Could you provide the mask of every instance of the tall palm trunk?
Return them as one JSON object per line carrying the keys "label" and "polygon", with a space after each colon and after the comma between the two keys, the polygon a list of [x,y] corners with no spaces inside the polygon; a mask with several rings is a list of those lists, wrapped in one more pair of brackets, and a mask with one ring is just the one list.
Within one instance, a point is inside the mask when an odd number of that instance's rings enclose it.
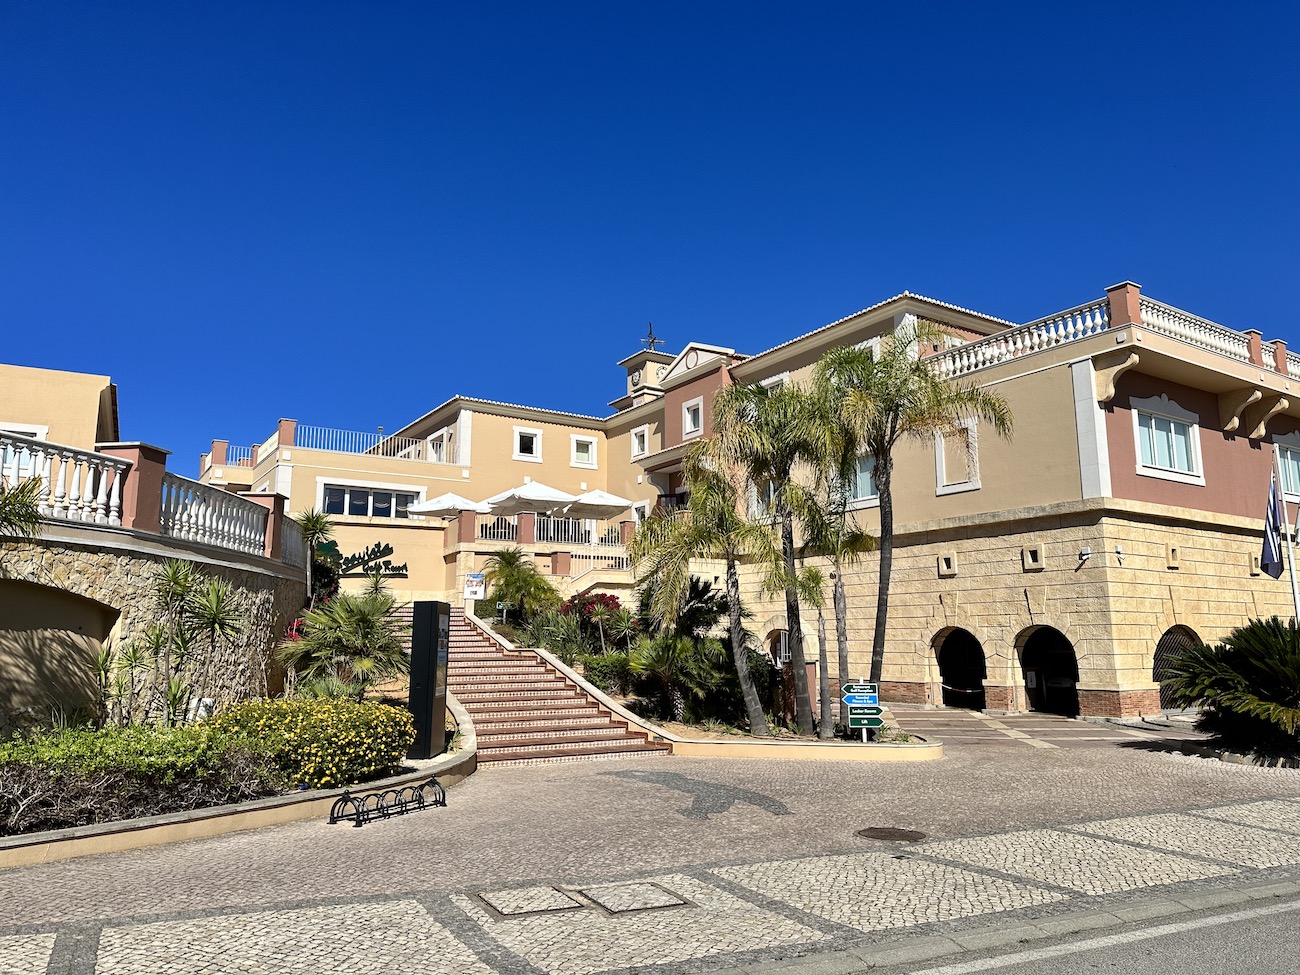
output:
{"label": "tall palm trunk", "polygon": [[[837,556],[835,563],[835,578],[833,582],[833,604],[836,624],[837,646],[837,673],[839,684],[851,680],[847,631],[847,601],[843,578],[843,569]],[[845,721],[846,715],[842,714],[840,720]]]}
{"label": "tall palm trunk", "polygon": [[834,734],[829,687],[828,656],[824,610],[819,605],[818,610],[819,669],[819,696],[820,702],[818,726],[818,738],[824,740],[830,740]]}
{"label": "tall palm trunk", "polygon": [[799,735],[810,736],[814,733],[814,726],[810,694],[807,677],[798,595],[794,581],[796,577],[795,554],[792,513],[784,505],[780,514],[783,557],[787,578],[785,590],[788,647],[790,651],[795,699],[796,727]]}
{"label": "tall palm trunk", "polygon": [[743,622],[736,562],[733,557],[726,560],[726,580],[730,634],[733,659],[741,689],[751,735],[767,737],[770,733],[765,714],[750,672]]}
{"label": "tall palm trunk", "polygon": [[871,682],[880,682],[883,670],[893,550],[892,458],[886,457],[883,462],[877,460],[877,483],[880,503],[879,508],[881,525],[879,550],[880,555],[877,604],[874,625],[870,678]]}

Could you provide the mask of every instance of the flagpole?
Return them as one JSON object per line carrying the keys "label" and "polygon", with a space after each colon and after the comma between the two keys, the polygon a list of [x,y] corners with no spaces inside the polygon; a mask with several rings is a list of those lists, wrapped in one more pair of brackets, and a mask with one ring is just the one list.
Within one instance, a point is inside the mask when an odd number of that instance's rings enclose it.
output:
{"label": "flagpole", "polygon": [[1283,522],[1283,532],[1287,548],[1287,563],[1293,597],[1294,618],[1297,626],[1300,626],[1300,587],[1297,582],[1294,564],[1294,551],[1290,532],[1288,508],[1285,489],[1280,470],[1280,453],[1274,444],[1273,457],[1273,476],[1277,478],[1278,494]]}

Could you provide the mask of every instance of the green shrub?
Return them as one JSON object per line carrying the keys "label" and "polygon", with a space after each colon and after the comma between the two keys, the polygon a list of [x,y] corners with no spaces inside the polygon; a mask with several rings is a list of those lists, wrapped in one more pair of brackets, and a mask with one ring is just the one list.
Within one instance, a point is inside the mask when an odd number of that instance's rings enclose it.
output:
{"label": "green shrub", "polygon": [[590,654],[582,656],[584,676],[591,684],[608,693],[623,695],[632,691],[636,678],[631,669],[628,656],[618,653]]}
{"label": "green shrub", "polygon": [[77,826],[193,809],[275,794],[283,788],[283,778],[268,755],[247,739],[223,733],[207,725],[170,728],[139,726],[100,729],[68,728],[0,742],[0,834],[12,834]]}
{"label": "green shrub", "polygon": [[1300,755],[1300,631],[1293,620],[1274,618],[1252,620],[1233,630],[1221,645],[1192,647],[1182,652],[1170,665],[1164,683],[1178,706],[1202,705],[1198,728],[1220,737],[1226,744],[1263,754]]}
{"label": "green shrub", "polygon": [[257,742],[267,751],[290,782],[314,788],[320,788],[360,782],[390,774],[401,766],[415,734],[412,716],[403,709],[367,702],[322,699],[255,701],[228,707],[209,723],[217,730]]}

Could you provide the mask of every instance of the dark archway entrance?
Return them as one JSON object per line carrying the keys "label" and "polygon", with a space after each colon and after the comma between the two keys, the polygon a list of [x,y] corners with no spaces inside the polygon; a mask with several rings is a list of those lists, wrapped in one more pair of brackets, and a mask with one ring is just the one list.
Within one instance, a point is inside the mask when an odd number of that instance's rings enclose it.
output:
{"label": "dark archway entrance", "polygon": [[1079,698],[1077,686],[1079,675],[1077,660],[1073,645],[1059,630],[1044,626],[1036,629],[1024,639],[1021,660],[1028,702],[1031,710],[1073,717],[1079,714]]}
{"label": "dark archway entrance", "polygon": [[[1184,651],[1193,647],[1200,646],[1202,642],[1195,632],[1188,627],[1180,625],[1175,625],[1167,630],[1158,641],[1155,652],[1152,675],[1154,681],[1158,683],[1168,676],[1168,670],[1173,661]],[[1176,707],[1172,700],[1170,691],[1161,684],[1160,691],[1160,701],[1162,709],[1171,709]]]}
{"label": "dark archway entrance", "polygon": [[965,629],[955,628],[936,639],[938,663],[942,688],[942,699],[944,706],[976,710],[983,710],[986,706],[986,697],[983,683],[987,676],[986,660],[982,646],[976,637]]}

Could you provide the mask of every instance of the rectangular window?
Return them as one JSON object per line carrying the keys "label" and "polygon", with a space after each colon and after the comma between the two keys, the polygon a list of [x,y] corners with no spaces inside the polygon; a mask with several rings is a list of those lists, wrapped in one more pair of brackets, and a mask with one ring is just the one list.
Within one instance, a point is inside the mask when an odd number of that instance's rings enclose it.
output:
{"label": "rectangular window", "polygon": [[644,456],[648,454],[648,442],[649,426],[643,426],[633,430],[631,437],[631,456],[633,459]]}
{"label": "rectangular window", "polygon": [[1170,418],[1147,413],[1138,413],[1139,437],[1142,462],[1144,466],[1190,474],[1196,474],[1192,454],[1192,429],[1189,424]]}
{"label": "rectangular window", "polygon": [[645,521],[649,514],[649,502],[635,504],[632,509],[635,522],[639,524]]}
{"label": "rectangular window", "polygon": [[593,438],[571,434],[571,466],[575,467],[593,469],[597,468],[597,441]]}
{"label": "rectangular window", "polygon": [[1165,394],[1154,397],[1130,400],[1134,421],[1138,474],[1153,477],[1201,485],[1205,484],[1199,449],[1199,416],[1182,408]]}
{"label": "rectangular window", "polygon": [[702,397],[687,402],[683,405],[682,422],[683,437],[698,436],[702,431]]}
{"label": "rectangular window", "polygon": [[334,515],[342,515],[345,510],[345,503],[347,488],[327,485],[324,489],[323,500],[323,513]]}
{"label": "rectangular window", "polygon": [[542,431],[538,429],[514,427],[514,446],[513,459],[517,460],[540,463],[542,459]]}
{"label": "rectangular window", "polygon": [[408,507],[418,499],[417,493],[380,489],[371,489],[362,487],[325,484],[322,489],[322,510],[327,514],[360,517],[393,518],[406,519],[410,517]]}
{"label": "rectangular window", "polygon": [[875,467],[875,458],[871,455],[865,455],[858,458],[854,481],[851,487],[851,500],[860,500],[877,499],[879,495],[874,475]]}

